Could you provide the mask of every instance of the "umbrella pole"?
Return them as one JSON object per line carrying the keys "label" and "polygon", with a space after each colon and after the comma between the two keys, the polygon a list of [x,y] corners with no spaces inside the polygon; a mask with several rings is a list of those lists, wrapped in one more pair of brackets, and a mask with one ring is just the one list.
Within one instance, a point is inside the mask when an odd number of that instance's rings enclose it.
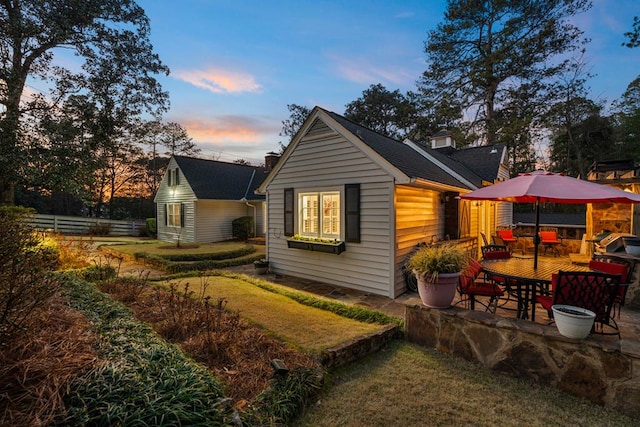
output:
{"label": "umbrella pole", "polygon": [[534,261],[533,268],[537,270],[538,260],[538,247],[540,243],[539,230],[539,225],[540,203],[538,196],[535,203],[535,228],[533,240],[534,246]]}

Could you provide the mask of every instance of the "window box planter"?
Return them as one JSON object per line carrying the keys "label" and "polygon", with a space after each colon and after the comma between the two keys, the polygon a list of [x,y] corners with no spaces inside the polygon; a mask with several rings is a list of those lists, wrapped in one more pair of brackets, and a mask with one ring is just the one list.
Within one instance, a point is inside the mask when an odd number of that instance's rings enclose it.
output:
{"label": "window box planter", "polygon": [[345,251],[345,243],[341,241],[333,243],[317,242],[301,240],[287,239],[287,247],[292,248],[306,250],[310,251],[326,253],[330,253],[338,255]]}

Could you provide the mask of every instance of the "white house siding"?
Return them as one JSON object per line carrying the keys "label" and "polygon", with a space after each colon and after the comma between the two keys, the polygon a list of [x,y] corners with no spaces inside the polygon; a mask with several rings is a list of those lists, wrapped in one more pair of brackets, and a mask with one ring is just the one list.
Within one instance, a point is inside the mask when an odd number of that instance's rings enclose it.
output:
{"label": "white house siding", "polygon": [[[254,209],[239,201],[226,201],[200,200],[196,202],[196,216],[199,220],[196,227],[196,241],[201,243],[216,242],[232,239],[232,221],[243,216],[254,216]],[[263,221],[262,216],[262,202],[252,202],[251,204],[256,206],[256,215],[258,218],[257,228],[260,232]]]}
{"label": "white house siding", "polygon": [[395,274],[395,294],[398,295],[406,290],[402,269],[408,255],[418,243],[431,241],[432,236],[441,240],[444,228],[444,206],[439,201],[439,192],[427,189],[402,185],[396,186],[395,193],[396,228],[396,253],[394,270]]}
{"label": "white house siding", "polygon": [[[267,249],[271,268],[274,273],[306,278],[394,298],[393,274],[393,228],[391,212],[393,197],[393,178],[352,144],[319,121],[299,142],[267,189],[268,197],[268,220]],[[361,243],[346,243],[346,251],[339,255],[320,253],[288,248],[284,234],[283,196],[285,188],[295,188],[295,207],[297,211],[297,191],[341,187],[347,184],[360,184],[360,209]]]}
{"label": "white house siding", "polygon": [[[161,183],[156,196],[154,200],[157,205],[157,232],[158,240],[170,242],[178,242],[195,242],[195,209],[194,204],[197,198],[180,170],[179,185],[175,186],[169,187],[167,181],[168,179],[166,174]],[[167,227],[165,209],[167,203],[184,203],[184,227],[180,228],[176,227]],[[175,169],[177,165],[173,158],[168,166],[168,169]]]}

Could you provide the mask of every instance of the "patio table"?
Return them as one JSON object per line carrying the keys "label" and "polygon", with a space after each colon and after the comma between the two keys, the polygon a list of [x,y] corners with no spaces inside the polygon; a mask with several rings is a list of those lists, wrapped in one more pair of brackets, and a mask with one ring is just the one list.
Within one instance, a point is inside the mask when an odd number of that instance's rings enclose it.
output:
{"label": "patio table", "polygon": [[481,261],[484,272],[492,276],[503,278],[507,291],[516,296],[517,304],[516,317],[520,319],[529,319],[529,308],[531,305],[531,320],[535,322],[535,300],[536,292],[548,292],[549,286],[552,280],[552,274],[562,271],[591,271],[588,267],[569,263],[546,261],[539,261],[537,268],[533,269],[533,263],[531,259],[509,258],[508,259],[486,260]]}

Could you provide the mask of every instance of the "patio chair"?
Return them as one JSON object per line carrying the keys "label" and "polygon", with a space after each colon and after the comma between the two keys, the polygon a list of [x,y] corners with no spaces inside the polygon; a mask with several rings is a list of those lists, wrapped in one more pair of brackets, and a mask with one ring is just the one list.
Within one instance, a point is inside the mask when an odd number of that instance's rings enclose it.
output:
{"label": "patio chair", "polygon": [[620,275],[615,275],[599,272],[578,272],[560,271],[552,276],[552,295],[542,295],[536,296],[535,301],[548,311],[549,318],[553,318],[552,305],[559,304],[570,305],[587,309],[594,312],[596,316],[592,332],[607,335],[616,335],[620,337],[618,325],[612,317],[611,313],[618,290],[620,281]]}
{"label": "patio chair", "polygon": [[[456,304],[464,303],[470,310],[475,310],[475,304],[476,302],[485,307],[485,311],[495,313],[498,298],[504,295],[504,292],[496,283],[483,279],[482,266],[476,259],[471,259],[468,266],[462,273],[459,279],[458,288],[458,292],[461,298]],[[485,303],[475,298],[480,296],[489,298],[488,302]]]}
{"label": "patio chair", "polygon": [[481,232],[480,234],[482,238],[484,245],[488,245],[489,243],[485,234]]}
{"label": "patio chair", "polygon": [[591,260],[588,265],[591,270],[598,271],[610,274],[617,275],[621,277],[619,289],[614,301],[613,316],[619,318],[621,305],[623,307],[628,288],[630,284],[630,265],[619,259],[615,260],[607,261],[603,259],[597,259],[595,260]]}
{"label": "patio chair", "polygon": [[491,245],[485,245],[481,247],[482,255],[483,255],[483,259],[487,260],[492,259],[507,259],[511,257],[511,253],[506,245],[501,245],[493,244]]}
{"label": "patio chair", "polygon": [[551,249],[555,256],[559,256],[560,254],[558,247],[562,242],[562,237],[558,237],[557,230],[552,229],[548,229],[539,231],[540,242],[544,248],[544,253],[546,254],[548,249]]}

